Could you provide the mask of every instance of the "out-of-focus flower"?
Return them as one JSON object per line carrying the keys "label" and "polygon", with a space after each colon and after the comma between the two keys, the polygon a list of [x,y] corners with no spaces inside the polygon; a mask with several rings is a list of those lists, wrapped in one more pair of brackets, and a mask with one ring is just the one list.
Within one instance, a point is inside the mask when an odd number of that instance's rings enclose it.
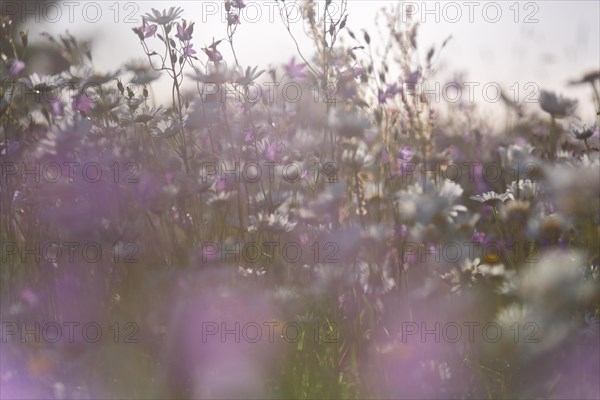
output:
{"label": "out-of-focus flower", "polygon": [[600,127],[594,126],[584,126],[580,128],[573,128],[571,131],[573,135],[574,135],[576,139],[585,141],[586,140],[592,137],[596,132],[600,130]]}
{"label": "out-of-focus flower", "polygon": [[387,98],[386,94],[382,89],[378,89],[378,93],[377,97],[378,101],[378,104],[381,105],[385,104],[387,102]]}
{"label": "out-of-focus flower", "polygon": [[396,154],[396,155],[399,160],[406,161],[410,161],[412,158],[414,154],[414,150],[411,148],[407,146],[403,146]]}
{"label": "out-of-focus flower", "polygon": [[540,106],[543,110],[551,115],[555,118],[565,118],[573,113],[577,105],[577,100],[566,98],[562,96],[557,95],[556,93],[544,90],[540,90],[539,102]]}
{"label": "out-of-focus flower", "polygon": [[584,303],[595,296],[595,288],[593,283],[582,279],[584,274],[582,270],[583,260],[583,255],[579,252],[554,250],[543,255],[543,257],[527,264],[529,268],[522,271],[520,290],[522,297],[532,304],[551,312],[564,312],[574,305]]}
{"label": "out-of-focus flower", "polygon": [[368,117],[360,109],[342,109],[332,108],[327,121],[328,126],[344,137],[355,138],[363,137],[364,132],[371,127],[371,123]]}
{"label": "out-of-focus flower", "polygon": [[283,144],[275,142],[272,143],[267,141],[262,143],[262,153],[266,160],[272,162],[281,160],[281,153],[284,148]]}
{"label": "out-of-focus flower", "polygon": [[131,83],[137,85],[144,85],[149,83],[159,78],[160,76],[160,72],[156,71],[149,67],[145,64],[136,62],[131,62],[125,65],[125,69],[133,73],[134,75],[131,80]]}
{"label": "out-of-focus flower", "polygon": [[165,111],[161,106],[157,107],[144,107],[138,115],[134,117],[134,122],[138,123],[147,124],[151,121],[155,119],[160,119],[161,116],[164,115]]}
{"label": "out-of-focus flower", "polygon": [[572,80],[569,82],[571,85],[575,85],[589,83],[593,84],[595,81],[600,80],[600,71],[591,71],[589,72],[584,74],[580,79]]}
{"label": "out-of-focus flower", "polygon": [[298,223],[290,220],[288,215],[278,212],[269,214],[259,213],[255,216],[250,216],[251,225],[248,229],[252,231],[256,229],[263,229],[271,232],[278,233],[291,232]]}
{"label": "out-of-focus flower", "polygon": [[418,82],[421,77],[421,69],[416,69],[418,70],[407,72],[409,73],[405,74],[403,83],[405,84],[407,89],[410,91],[414,91]]}
{"label": "out-of-focus flower", "polygon": [[366,142],[362,140],[354,140],[346,146],[342,152],[341,159],[342,163],[343,163],[354,169],[359,170],[360,168],[367,167],[373,164],[375,158]]}
{"label": "out-of-focus flower", "polygon": [[174,36],[176,37],[182,41],[188,41],[192,39],[192,36],[194,28],[194,22],[193,22],[188,26],[187,27],[187,22],[184,18],[183,20],[183,24],[181,24],[177,23],[177,34]]}
{"label": "out-of-focus flower", "polygon": [[388,85],[385,91],[384,91],[380,89],[378,91],[378,101],[380,105],[384,104],[388,101],[387,100],[392,98],[398,94],[403,93],[403,89],[396,83],[395,83]]}
{"label": "out-of-focus flower", "polygon": [[296,60],[294,56],[288,64],[284,65],[284,68],[287,75],[292,79],[301,79],[306,78],[307,75],[302,71],[307,67],[307,63],[296,64]]}
{"label": "out-of-focus flower", "polygon": [[402,190],[395,194],[395,198],[401,216],[405,218],[410,222],[417,223],[420,227],[417,232],[412,232],[417,236],[424,234],[420,229],[434,223],[437,229],[436,233],[439,235],[444,235],[444,224],[450,224],[454,222],[460,213],[465,213],[468,209],[460,204],[455,204],[463,192],[463,188],[457,183],[448,180],[444,180],[436,183],[425,181],[424,184],[418,183],[410,186],[406,190]]}
{"label": "out-of-focus flower", "polygon": [[79,92],[75,97],[72,103],[72,110],[75,111],[79,111],[85,113],[83,114],[88,114],[90,110],[92,102],[89,95],[85,92]]}
{"label": "out-of-focus flower", "polygon": [[27,88],[31,90],[37,94],[45,94],[50,93],[57,90],[57,85],[54,78],[50,76],[41,76],[36,73],[34,73],[26,78],[21,78],[17,81],[22,84]]}
{"label": "out-of-focus flower", "polygon": [[529,180],[520,180],[518,181],[513,181],[508,188],[506,193],[511,194],[515,200],[516,199],[527,201],[531,201],[536,199],[540,195],[541,189],[540,183]]}
{"label": "out-of-focus flower", "polygon": [[148,13],[143,17],[151,22],[161,25],[167,25],[180,17],[180,16],[183,11],[180,7],[174,8],[176,7],[171,7],[168,11],[166,9],[161,12],[153,8],[151,10],[152,13]]}
{"label": "out-of-focus flower", "polygon": [[385,294],[394,288],[396,284],[392,274],[391,267],[387,262],[380,266],[376,264],[369,264],[363,260],[358,263],[358,280],[365,294]]}
{"label": "out-of-focus flower", "polygon": [[499,194],[495,192],[491,191],[490,192],[484,193],[480,195],[473,195],[469,197],[472,200],[480,202],[485,204],[492,205],[507,201],[514,198],[512,193],[505,193]]}
{"label": "out-of-focus flower", "polygon": [[10,62],[9,73],[11,76],[15,76],[22,72],[26,67],[26,65],[24,61],[18,60],[15,59]]}

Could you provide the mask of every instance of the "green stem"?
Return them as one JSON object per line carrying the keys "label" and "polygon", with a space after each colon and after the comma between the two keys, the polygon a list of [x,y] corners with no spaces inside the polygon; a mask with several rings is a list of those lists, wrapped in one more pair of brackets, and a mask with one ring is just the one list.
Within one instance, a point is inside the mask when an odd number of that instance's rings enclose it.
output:
{"label": "green stem", "polygon": [[494,217],[503,245],[503,253],[505,257],[507,263],[513,270],[515,267],[506,249],[507,242],[504,233],[504,228],[502,223],[499,217],[499,213],[498,210],[494,204],[492,207],[492,209]]}

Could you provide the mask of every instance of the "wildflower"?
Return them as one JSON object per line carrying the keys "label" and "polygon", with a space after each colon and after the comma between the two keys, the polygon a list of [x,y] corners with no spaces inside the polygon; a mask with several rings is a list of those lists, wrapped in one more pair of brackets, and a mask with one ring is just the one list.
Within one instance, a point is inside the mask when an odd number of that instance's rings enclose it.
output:
{"label": "wildflower", "polygon": [[306,78],[306,74],[303,71],[305,67],[306,69],[307,63],[297,64],[296,63],[295,57],[291,59],[291,60],[288,65],[284,65],[284,69],[285,69],[287,75],[292,79],[300,78],[301,79]]}
{"label": "wildflower", "polygon": [[169,11],[163,10],[162,13],[152,7],[152,14],[147,13],[144,18],[151,22],[161,25],[167,25],[175,20],[179,18],[179,17],[183,11],[180,7],[174,8],[176,7],[170,7]]}
{"label": "wildflower", "polygon": [[371,127],[371,123],[369,119],[362,110],[355,108],[357,109],[345,110],[341,110],[331,109],[327,122],[328,126],[339,134],[345,137],[359,137],[363,136],[364,132]]}
{"label": "wildflower", "polygon": [[217,49],[218,44],[220,44],[221,40],[220,40],[216,42],[213,41],[213,45],[212,43],[208,48],[203,48],[202,50],[206,53],[209,58],[209,60],[215,63],[222,61],[223,58],[221,54]]}
{"label": "wildflower", "polygon": [[510,199],[514,199],[512,193],[505,193],[499,194],[493,191],[489,191],[491,192],[484,193],[480,195],[474,195],[469,197],[470,199],[486,204],[491,205],[495,204],[499,202],[504,202]]}
{"label": "wildflower", "polygon": [[413,158],[414,152],[411,148],[407,146],[403,146],[396,154],[396,155],[399,160],[405,161],[409,161]]}
{"label": "wildflower", "polygon": [[342,152],[341,157],[342,162],[352,168],[357,170],[363,167],[370,166],[375,160],[374,155],[370,151],[370,149],[366,142],[359,140],[354,140],[348,144]]}
{"label": "wildflower", "polygon": [[407,86],[408,89],[413,90],[414,90],[421,76],[421,72],[420,68],[416,70],[408,73],[409,74],[405,74],[404,81],[404,82]]}
{"label": "wildflower", "polygon": [[145,64],[141,63],[133,62],[131,63],[125,64],[125,69],[128,71],[133,72],[134,76],[131,80],[131,83],[137,85],[142,85],[147,84],[159,78],[161,73],[150,68]]}
{"label": "wildflower", "polygon": [[378,104],[381,105],[385,104],[387,101],[387,97],[385,92],[382,91],[384,90],[378,89],[378,94],[377,96],[378,100]]}
{"label": "wildflower", "polygon": [[188,41],[192,39],[192,36],[194,28],[194,22],[193,22],[188,26],[187,27],[187,22],[184,18],[183,20],[183,24],[181,24],[177,23],[177,34],[174,36],[176,37],[182,41]]}
{"label": "wildflower", "polygon": [[291,221],[287,215],[279,212],[268,214],[259,213],[255,216],[251,214],[250,219],[251,224],[248,228],[248,231],[253,231],[260,228],[275,233],[291,232],[297,224],[297,222]]}
{"label": "wildflower", "polygon": [[134,122],[139,123],[146,124],[154,119],[162,117],[164,113],[162,106],[157,107],[159,108],[153,107],[144,107],[141,113],[134,118]]}
{"label": "wildflower", "polygon": [[580,128],[573,128],[571,131],[574,136],[579,140],[585,141],[593,136],[600,128],[599,128],[595,126],[584,126]]}
{"label": "wildflower", "polygon": [[529,180],[520,180],[518,181],[513,181],[508,188],[506,193],[511,194],[514,198],[527,201],[531,201],[535,199],[540,193],[541,189],[539,183]]}
{"label": "wildflower", "polygon": [[271,143],[267,142],[264,146],[263,153],[265,159],[272,162],[273,161],[278,161],[280,158],[280,153],[283,149],[283,145],[279,143]]}
{"label": "wildflower", "polygon": [[133,30],[139,37],[142,41],[146,39],[147,38],[155,36],[157,29],[157,25],[150,25],[146,23],[146,19],[144,18],[143,17],[142,26],[138,28],[133,28]]}
{"label": "wildflower", "polygon": [[512,144],[507,147],[499,147],[499,153],[501,160],[502,166],[506,168],[510,168],[516,163],[525,165],[525,162],[530,160],[529,159],[534,150],[534,147],[526,143],[527,144]]}
{"label": "wildflower", "polygon": [[485,232],[475,230],[472,236],[472,240],[477,243],[480,244],[484,244],[486,241],[486,236]]}
{"label": "wildflower", "polygon": [[79,111],[85,114],[89,113],[90,108],[92,103],[89,96],[86,93],[82,92],[78,94],[77,94],[74,99],[72,103],[72,110],[75,111]]}
{"label": "wildflower", "polygon": [[237,25],[240,23],[238,14],[229,12],[227,15],[227,20],[228,26]]}
{"label": "wildflower", "polygon": [[600,71],[591,71],[587,73],[585,73],[582,77],[582,78],[576,80],[572,80],[569,82],[571,85],[575,85],[588,83],[593,84],[595,81],[600,80]]}
{"label": "wildflower", "polygon": [[183,47],[183,53],[184,57],[191,58],[195,58],[195,56],[197,53],[195,49],[193,49],[193,45],[190,43]]}
{"label": "wildflower", "polygon": [[34,73],[26,78],[22,78],[17,81],[22,84],[30,90],[31,90],[37,94],[43,94],[50,93],[55,90],[57,90],[57,85],[50,83],[50,77],[45,76],[41,76],[36,73]]}
{"label": "wildflower", "polygon": [[13,60],[10,64],[9,70],[9,74],[12,76],[16,76],[26,68],[26,63],[20,60]]}
{"label": "wildflower", "polygon": [[244,135],[244,138],[245,142],[249,142],[253,140],[254,136],[254,132],[252,128],[250,128],[243,131]]}
{"label": "wildflower", "polygon": [[364,261],[360,261],[358,265],[358,279],[364,293],[367,294],[385,294],[394,288],[396,284],[393,275],[389,262],[385,262],[381,267],[375,264],[369,265]]}
{"label": "wildflower", "polygon": [[541,90],[539,98],[539,103],[541,108],[555,118],[559,119],[571,115],[574,111],[577,105],[577,100],[570,99],[559,96],[553,92],[550,92],[545,90]]}

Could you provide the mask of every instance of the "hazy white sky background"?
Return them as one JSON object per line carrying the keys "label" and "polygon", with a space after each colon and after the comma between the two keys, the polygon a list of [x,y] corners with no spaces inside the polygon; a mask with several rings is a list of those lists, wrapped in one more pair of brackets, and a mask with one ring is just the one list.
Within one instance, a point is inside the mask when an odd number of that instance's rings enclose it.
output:
{"label": "hazy white sky background", "polygon": [[[600,69],[600,0],[580,1],[560,0],[556,1],[500,1],[412,2],[416,8],[415,18],[421,19],[419,42],[423,53],[433,44],[440,45],[449,35],[453,36],[440,58],[441,71],[437,79],[443,84],[457,73],[463,73],[465,80],[482,84],[474,92],[476,101],[480,102],[484,110],[493,109],[494,105],[485,103],[481,87],[487,83],[496,82],[506,88],[519,86],[519,100],[532,93],[537,100],[533,86],[524,86],[532,81],[537,87],[555,90],[580,100],[578,112],[585,121],[593,122],[593,106],[590,87],[568,87],[567,80],[580,77],[583,72]],[[218,40],[226,37],[226,25],[223,21],[223,1],[149,1],[133,2],[97,1],[102,14],[97,17],[95,7],[87,7],[87,18],[82,17],[84,6],[92,2],[81,1],[74,7],[73,22],[69,21],[69,9],[63,5],[60,22],[29,25],[31,41],[42,31],[58,34],[68,30],[77,37],[94,38],[93,55],[96,68],[108,72],[123,62],[144,57],[138,38],[131,29],[141,24],[141,17],[152,8],[161,9],[176,6],[184,8],[183,17],[196,22],[193,43],[197,50],[212,42],[213,37]],[[235,41],[241,65],[275,65],[287,62],[295,53],[294,45],[279,18],[274,1],[254,1],[246,0],[246,4],[256,3],[244,10]],[[375,17],[378,9],[398,2],[367,0],[349,0],[347,26],[356,32],[366,29],[374,39],[378,37]],[[311,44],[302,34],[303,21],[299,19],[294,25],[297,38],[305,54],[310,54]],[[225,46],[220,46],[227,61],[232,59]]]}

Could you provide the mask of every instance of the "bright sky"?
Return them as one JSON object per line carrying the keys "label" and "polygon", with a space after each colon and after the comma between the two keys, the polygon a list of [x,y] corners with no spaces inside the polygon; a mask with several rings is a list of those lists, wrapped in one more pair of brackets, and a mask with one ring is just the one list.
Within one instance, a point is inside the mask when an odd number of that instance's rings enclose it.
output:
{"label": "bright sky", "polygon": [[[419,43],[424,52],[433,44],[440,45],[449,34],[453,36],[441,57],[443,69],[438,80],[443,83],[456,72],[462,72],[468,81],[481,84],[474,89],[474,100],[485,104],[482,88],[485,84],[497,82],[522,101],[530,94],[537,100],[537,88],[551,89],[572,97],[577,97],[580,102],[579,112],[586,121],[594,116],[590,89],[567,87],[567,80],[580,77],[584,72],[600,69],[600,1],[509,1],[421,1],[409,2],[414,12],[414,17],[421,20]],[[185,9],[183,17],[196,22],[193,42],[196,49],[226,36],[226,24],[222,21],[223,1],[167,1],[117,2],[111,1],[74,2],[72,23],[66,2],[60,6],[61,17],[57,18],[56,9],[47,8],[45,19],[58,22],[36,24],[29,27],[32,41],[42,31],[58,34],[67,29],[77,37],[92,37],[97,40],[92,49],[96,67],[101,70],[112,70],[121,62],[144,57],[137,37],[130,29],[141,24],[141,17],[152,8],[162,9],[177,5]],[[270,0],[245,1],[249,6],[244,10],[236,39],[237,52],[242,65],[267,65],[287,62],[294,54],[294,46],[278,16],[276,3]],[[347,25],[356,32],[366,28],[374,39],[378,36],[375,18],[377,9],[397,2],[368,0],[349,0]],[[293,26],[302,49],[309,54],[311,47],[302,34],[303,22],[299,20]],[[319,0],[318,6],[321,10],[325,3]],[[290,5],[292,14],[298,10]],[[493,98],[493,88],[487,93]],[[230,54],[223,52],[227,60]],[[488,103],[482,107],[494,107]]]}

